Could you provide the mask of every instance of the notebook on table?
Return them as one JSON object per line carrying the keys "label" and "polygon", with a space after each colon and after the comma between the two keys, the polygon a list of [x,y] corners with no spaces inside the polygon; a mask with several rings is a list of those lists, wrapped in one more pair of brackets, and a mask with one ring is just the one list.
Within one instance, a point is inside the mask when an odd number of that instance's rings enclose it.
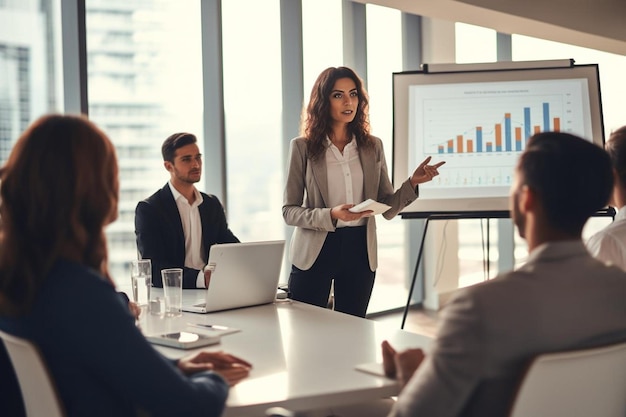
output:
{"label": "notebook on table", "polygon": [[182,304],[183,311],[199,313],[205,313],[271,303],[275,301],[282,264],[285,240],[256,242],[217,244],[212,245],[210,249],[208,263],[214,265],[208,289],[204,292],[205,298],[204,302],[193,304]]}

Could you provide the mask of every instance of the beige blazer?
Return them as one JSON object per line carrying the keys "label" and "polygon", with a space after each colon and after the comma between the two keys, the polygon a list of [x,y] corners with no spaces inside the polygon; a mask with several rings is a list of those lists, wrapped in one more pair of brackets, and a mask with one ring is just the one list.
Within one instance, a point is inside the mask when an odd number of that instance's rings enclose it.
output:
{"label": "beige blazer", "polygon": [[[312,266],[320,252],[328,232],[334,232],[335,228],[330,213],[332,207],[328,207],[328,181],[326,161],[324,156],[312,162],[307,156],[306,141],[302,136],[291,140],[286,186],[284,193],[283,216],[287,225],[296,226],[291,242],[289,257],[293,265],[302,270],[307,270]],[[390,220],[401,210],[416,199],[417,194],[407,179],[395,193],[389,178],[382,142],[379,138],[373,137],[376,146],[369,150],[358,149],[363,172],[364,200],[369,198],[390,205],[390,209],[382,215]],[[377,267],[377,246],[375,217],[367,217],[367,247],[370,270],[375,271]]]}
{"label": "beige blazer", "polygon": [[534,249],[525,264],[518,270],[502,274],[495,279],[459,290],[440,313],[438,336],[429,353],[400,395],[390,417],[434,416],[441,417],[506,416],[520,380],[531,359],[542,353],[572,350],[608,344],[626,340],[626,273],[617,267],[606,265],[591,257],[580,240],[546,243]]}

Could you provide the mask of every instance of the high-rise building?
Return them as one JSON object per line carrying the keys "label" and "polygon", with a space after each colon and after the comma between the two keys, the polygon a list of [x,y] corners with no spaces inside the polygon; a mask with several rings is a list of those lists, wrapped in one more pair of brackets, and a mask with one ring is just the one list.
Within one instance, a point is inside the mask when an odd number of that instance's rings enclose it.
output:
{"label": "high-rise building", "polygon": [[163,125],[165,115],[162,96],[158,95],[160,54],[163,52],[158,41],[159,29],[163,15],[157,12],[160,0],[86,0],[88,95],[90,119],[97,123],[111,138],[117,150],[120,170],[119,219],[107,228],[110,273],[122,289],[130,284],[128,266],[130,260],[137,257],[134,230],[134,210],[138,201],[148,196],[162,185],[164,171],[158,147],[166,135]]}
{"label": "high-rise building", "polygon": [[5,0],[0,2],[0,163],[6,160],[15,141],[24,129],[36,118],[45,113],[58,110],[56,93],[58,86],[55,82],[55,65],[54,46],[57,39],[52,22],[52,4],[55,0]]}

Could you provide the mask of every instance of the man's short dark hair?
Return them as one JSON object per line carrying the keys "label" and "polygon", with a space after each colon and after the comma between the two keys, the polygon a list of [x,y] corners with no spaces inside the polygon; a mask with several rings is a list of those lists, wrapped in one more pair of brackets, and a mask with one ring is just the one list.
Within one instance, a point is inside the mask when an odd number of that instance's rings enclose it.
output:
{"label": "man's short dark hair", "polygon": [[196,136],[190,133],[182,132],[171,134],[165,141],[162,146],[162,155],[164,161],[174,162],[176,150],[184,146],[198,142]]}
{"label": "man's short dark hair", "polygon": [[606,206],[612,191],[613,178],[609,156],[602,148],[577,136],[559,132],[545,132],[534,135],[529,139],[526,151],[521,155],[518,165],[518,169],[524,184],[539,195],[549,223],[556,229],[569,234],[580,234],[588,218],[598,210]]}
{"label": "man's short dark hair", "polygon": [[626,126],[623,126],[612,132],[608,141],[605,146],[605,148],[610,157],[613,169],[615,170],[620,180],[622,186],[626,186]]}

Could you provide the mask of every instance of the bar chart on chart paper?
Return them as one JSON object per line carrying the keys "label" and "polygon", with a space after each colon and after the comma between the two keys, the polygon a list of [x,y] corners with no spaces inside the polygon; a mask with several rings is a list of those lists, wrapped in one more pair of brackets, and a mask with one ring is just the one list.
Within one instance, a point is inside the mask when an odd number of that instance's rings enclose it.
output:
{"label": "bar chart on chart paper", "polygon": [[449,188],[494,187],[494,195],[502,192],[497,187],[509,187],[512,181],[513,168],[520,154],[526,147],[527,141],[533,134],[548,131],[561,131],[583,135],[581,100],[580,80],[536,80],[504,83],[484,83],[418,86],[411,92],[409,129],[412,146],[409,150],[415,156],[413,163],[431,155],[434,160],[446,160],[445,169],[440,170],[440,175],[433,180],[432,188]]}
{"label": "bar chart on chart paper", "polygon": [[[500,100],[491,98],[457,100],[453,102],[446,100],[425,100],[425,121],[429,121],[430,127],[426,137],[424,154],[507,152],[519,152],[523,150],[528,139],[533,134],[545,131],[561,131],[563,118],[571,113],[565,109],[567,97],[555,96],[524,97],[513,100],[509,98]],[[565,127],[571,125],[571,120],[565,119]],[[456,131],[450,127],[457,127]]]}

